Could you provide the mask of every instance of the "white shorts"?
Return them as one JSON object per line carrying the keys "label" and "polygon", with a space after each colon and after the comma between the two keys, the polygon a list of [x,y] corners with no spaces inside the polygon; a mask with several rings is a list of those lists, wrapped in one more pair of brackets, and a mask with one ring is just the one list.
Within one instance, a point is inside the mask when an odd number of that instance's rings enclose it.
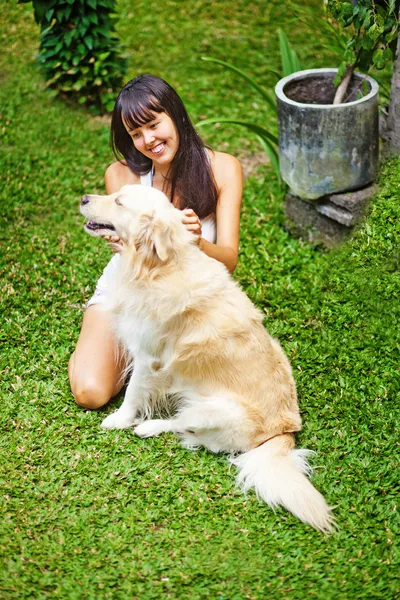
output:
{"label": "white shorts", "polygon": [[120,259],[120,255],[116,252],[107,265],[104,269],[96,285],[95,291],[93,295],[86,304],[86,308],[92,305],[99,304],[103,304],[105,301],[105,293],[107,289],[112,283],[118,263]]}

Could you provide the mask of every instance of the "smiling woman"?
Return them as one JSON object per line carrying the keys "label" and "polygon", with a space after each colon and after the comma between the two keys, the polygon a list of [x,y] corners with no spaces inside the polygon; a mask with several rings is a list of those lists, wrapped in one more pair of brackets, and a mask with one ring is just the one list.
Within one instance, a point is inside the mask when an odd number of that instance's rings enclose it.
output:
{"label": "smiling woman", "polygon": [[[229,272],[234,272],[238,257],[240,214],[242,195],[242,175],[240,163],[232,156],[206,147],[194,128],[180,97],[170,85],[160,78],[150,75],[140,75],[126,84],[117,98],[111,122],[111,144],[117,160],[105,171],[106,194],[117,193],[124,184],[138,184],[151,186],[163,192],[175,206],[183,211],[183,222],[188,230],[192,232],[201,250],[225,265]],[[106,290],[110,285],[120,257],[116,253],[100,277],[94,294],[88,303],[76,349],[69,362],[69,374],[72,392],[77,403],[87,408],[99,408],[120,390],[124,382],[125,365],[115,341],[110,317],[102,307]],[[104,230],[104,237],[115,244],[121,243],[109,230]]]}
{"label": "smiling woman", "polygon": [[162,190],[178,208],[192,208],[201,219],[215,213],[219,194],[214,171],[211,165],[208,151],[191,123],[182,101],[173,88],[161,79],[150,75],[144,75],[136,78],[127,84],[118,96],[113,114],[111,129],[112,147],[117,158],[123,158],[130,171],[140,177],[153,172],[153,186]]}
{"label": "smiling woman", "polygon": [[145,156],[162,164],[169,164],[173,159],[178,149],[179,143],[178,133],[170,116],[164,112],[159,114],[156,118],[141,126],[136,126],[132,129],[129,124],[128,120],[123,119],[124,126],[133,141],[135,148]]}

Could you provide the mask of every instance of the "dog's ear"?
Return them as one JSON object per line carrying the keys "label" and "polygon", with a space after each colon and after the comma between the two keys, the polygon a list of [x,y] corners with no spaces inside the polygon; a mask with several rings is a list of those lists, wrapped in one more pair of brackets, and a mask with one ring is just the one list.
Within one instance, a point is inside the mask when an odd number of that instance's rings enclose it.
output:
{"label": "dog's ear", "polygon": [[172,238],[172,232],[171,228],[169,224],[159,219],[155,219],[153,222],[152,231],[152,235],[154,250],[157,255],[162,262],[166,261],[168,257],[173,249]]}
{"label": "dog's ear", "polygon": [[157,257],[162,262],[166,261],[173,248],[172,239],[172,230],[171,225],[168,221],[158,218],[154,213],[151,215],[143,215],[137,237],[136,236],[135,244],[138,250],[147,250],[154,258]]}

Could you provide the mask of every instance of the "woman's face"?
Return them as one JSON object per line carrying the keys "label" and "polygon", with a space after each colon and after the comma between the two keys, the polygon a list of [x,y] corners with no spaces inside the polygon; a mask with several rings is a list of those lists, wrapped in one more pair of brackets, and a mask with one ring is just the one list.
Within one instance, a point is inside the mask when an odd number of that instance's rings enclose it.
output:
{"label": "woman's face", "polygon": [[144,155],[149,158],[157,165],[167,165],[171,163],[178,149],[179,143],[179,136],[174,123],[167,113],[164,112],[160,113],[154,113],[154,119],[140,127],[132,130],[128,125],[124,123],[125,128],[130,136],[136,149]]}

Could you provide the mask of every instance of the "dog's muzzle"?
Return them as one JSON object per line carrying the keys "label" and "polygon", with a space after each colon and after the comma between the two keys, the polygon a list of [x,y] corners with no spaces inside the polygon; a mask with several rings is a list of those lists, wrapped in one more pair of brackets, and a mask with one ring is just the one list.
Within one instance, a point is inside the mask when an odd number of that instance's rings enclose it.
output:
{"label": "dog's muzzle", "polygon": [[[97,222],[89,219],[85,225],[85,229],[89,232],[103,231],[104,230],[111,231],[115,231],[115,227],[109,223],[105,223]],[[81,211],[84,216],[88,218],[85,212],[82,208],[89,204],[90,200],[90,195],[84,195],[81,200]]]}

